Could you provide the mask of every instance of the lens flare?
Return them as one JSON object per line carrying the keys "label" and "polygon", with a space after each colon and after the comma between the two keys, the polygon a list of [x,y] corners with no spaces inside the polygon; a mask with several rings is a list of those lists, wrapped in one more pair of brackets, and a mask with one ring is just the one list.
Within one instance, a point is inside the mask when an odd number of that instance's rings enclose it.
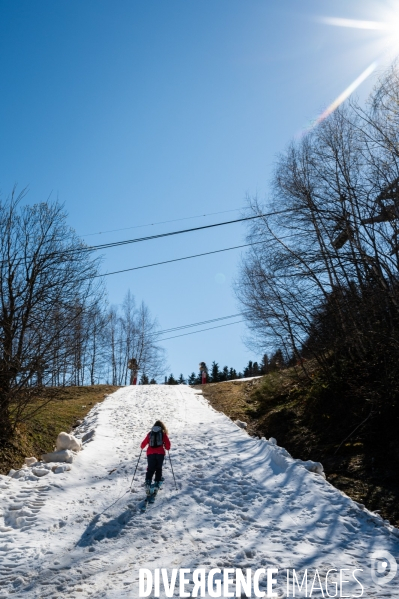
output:
{"label": "lens flare", "polygon": [[354,80],[319,116],[315,121],[314,126],[316,126],[334,112],[345,100],[349,98],[356,89],[373,73],[377,66],[377,61],[375,61],[361,73],[361,75]]}
{"label": "lens flare", "polygon": [[317,21],[324,24],[336,27],[379,32],[379,41],[374,39],[380,45],[382,53],[399,53],[399,5],[397,3],[389,8],[381,12],[383,19],[378,21],[353,19],[334,17],[318,17]]}
{"label": "lens flare", "polygon": [[381,48],[381,52],[377,52],[378,60],[374,60],[321,114],[309,123],[310,124],[295,137],[300,138],[307,134],[329,116],[346,100],[350,97],[353,93],[375,70],[378,64],[384,61],[389,57],[389,61],[399,53],[399,15],[398,6],[397,2],[394,7],[393,3],[390,10],[385,10],[382,16],[384,20],[378,21],[342,18],[336,17],[317,17],[317,21],[330,26],[380,32],[377,41]]}
{"label": "lens flare", "polygon": [[388,23],[377,21],[358,20],[352,19],[341,18],[327,17],[323,17],[318,20],[325,24],[340,27],[352,28],[370,30],[388,30],[393,28],[393,25]]}
{"label": "lens flare", "polygon": [[378,64],[375,60],[371,65],[364,70],[331,104],[315,119],[310,122],[308,126],[299,133],[296,137],[300,139],[308,133],[334,112],[342,103],[350,97],[353,93],[374,71]]}

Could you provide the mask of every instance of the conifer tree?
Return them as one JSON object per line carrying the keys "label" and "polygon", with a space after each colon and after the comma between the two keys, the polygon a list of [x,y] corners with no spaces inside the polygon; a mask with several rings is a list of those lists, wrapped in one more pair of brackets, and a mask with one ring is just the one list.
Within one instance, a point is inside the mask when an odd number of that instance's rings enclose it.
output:
{"label": "conifer tree", "polygon": [[228,379],[231,380],[237,379],[237,373],[235,369],[234,368],[230,368],[229,371]]}
{"label": "conifer tree", "polygon": [[227,381],[229,377],[229,371],[228,366],[224,366],[221,373],[219,375],[219,381]]}
{"label": "conifer tree", "polygon": [[188,385],[193,385],[198,384],[198,376],[193,372],[189,375],[188,380]]}
{"label": "conifer tree", "polygon": [[217,382],[221,379],[219,379],[220,375],[219,366],[214,360],[211,367],[211,382]]}
{"label": "conifer tree", "polygon": [[285,364],[285,362],[283,354],[281,349],[277,349],[270,359],[270,370],[274,370],[282,368]]}
{"label": "conifer tree", "polygon": [[267,354],[265,353],[263,356],[261,361],[260,374],[267,374],[269,370],[269,359]]}

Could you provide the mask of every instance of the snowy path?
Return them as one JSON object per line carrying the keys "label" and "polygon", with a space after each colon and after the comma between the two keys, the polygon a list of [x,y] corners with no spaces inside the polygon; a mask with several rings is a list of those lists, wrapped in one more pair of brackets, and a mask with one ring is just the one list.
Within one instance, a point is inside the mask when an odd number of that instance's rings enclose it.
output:
{"label": "snowy path", "polygon": [[[399,541],[397,531],[335,489],[319,475],[309,472],[282,449],[264,441],[251,438],[223,415],[211,409],[205,399],[186,386],[161,386],[124,387],[92,410],[80,428],[80,433],[95,430],[93,439],[78,456],[68,473],[47,475],[40,479],[22,481],[0,476],[0,597],[54,598],[77,597],[138,598],[139,568],[253,568],[279,568],[277,590],[280,597],[286,597],[284,578],[286,568],[324,572],[331,568],[364,569],[359,576],[365,589],[364,597],[399,597],[399,575],[386,586],[375,585],[370,578],[370,555],[377,550],[386,550],[399,559]],[[144,496],[142,485],[146,463],[143,453],[133,493],[127,493],[139,452],[139,443],[158,417],[169,427],[172,446],[171,455],[179,489],[175,492],[169,464],[165,468],[165,484],[154,505],[143,515],[137,508]]]}

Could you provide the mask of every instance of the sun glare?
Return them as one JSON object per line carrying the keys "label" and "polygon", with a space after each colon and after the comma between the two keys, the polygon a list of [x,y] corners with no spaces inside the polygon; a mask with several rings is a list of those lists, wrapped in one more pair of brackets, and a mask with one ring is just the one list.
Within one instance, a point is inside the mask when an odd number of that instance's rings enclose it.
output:
{"label": "sun glare", "polygon": [[322,17],[318,19],[321,23],[335,27],[346,28],[379,32],[379,43],[382,54],[395,55],[399,54],[399,3],[395,2],[389,7],[384,7],[381,11],[381,20],[367,20],[332,17]]}
{"label": "sun glare", "polygon": [[[335,111],[344,101],[350,97],[353,93],[375,70],[380,62],[391,61],[399,55],[399,3],[395,1],[389,9],[385,8],[379,21],[353,19],[334,17],[320,17],[316,20],[326,25],[342,28],[347,28],[380,32],[379,37],[379,42],[380,50],[372,63],[359,75],[355,79],[320,115],[311,122],[309,126],[299,133],[299,137],[305,135]],[[375,35],[372,41],[375,42]]]}
{"label": "sun glare", "polygon": [[359,20],[342,18],[327,17],[323,17],[319,20],[324,23],[333,26],[351,28],[371,30],[386,30],[390,28],[390,25],[387,23],[376,21]]}

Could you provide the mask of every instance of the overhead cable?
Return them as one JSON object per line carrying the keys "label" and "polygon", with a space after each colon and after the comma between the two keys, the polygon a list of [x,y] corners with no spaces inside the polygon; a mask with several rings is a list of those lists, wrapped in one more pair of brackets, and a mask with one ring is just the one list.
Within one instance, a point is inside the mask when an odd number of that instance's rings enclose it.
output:
{"label": "overhead cable", "polygon": [[[50,252],[45,256],[40,256],[40,258],[60,255],[65,256],[66,254],[86,252],[96,251],[104,249],[109,249],[113,247],[117,247],[140,242],[183,234],[227,225],[258,219],[264,217],[272,216],[294,211],[291,209],[287,209],[278,211],[232,220],[188,229],[169,232],[155,235],[109,243],[90,246],[81,246],[77,248],[73,248]],[[8,261],[3,260],[0,263],[4,264]]]}
{"label": "overhead cable", "polygon": [[104,244],[95,245],[77,249],[65,250],[65,252],[88,251],[96,251],[102,249],[107,249],[140,242],[161,238],[208,229],[253,220],[260,218],[284,213],[293,211],[290,208],[285,210],[246,217],[241,218],[192,228],[164,233],[138,238],[137,238]]}
{"label": "overhead cable", "polygon": [[205,321],[183,325],[176,327],[160,331],[152,334],[154,335],[161,335],[172,332],[184,329],[203,325],[208,324],[219,321],[233,318],[237,317],[242,316],[242,313],[237,313],[239,314],[235,314],[227,316],[217,318]]}
{"label": "overhead cable", "polygon": [[235,211],[243,210],[243,208],[234,209],[204,214],[176,219],[161,221],[128,227],[121,228],[117,229],[103,231],[97,232],[99,233],[81,234],[82,238],[83,237],[98,235],[128,230],[147,227],[148,226],[154,226],[162,224],[166,224],[170,223],[177,222],[210,216],[214,215],[223,214]]}
{"label": "overhead cable", "polygon": [[111,272],[99,275],[96,275],[92,278],[98,278],[131,271],[142,269],[165,264],[186,260],[194,258],[228,251],[241,248],[250,246],[265,242],[261,241],[259,242],[240,245],[213,251],[198,254],[165,261],[144,265],[121,270]]}
{"label": "overhead cable", "polygon": [[198,331],[194,331],[187,333],[170,337],[164,339],[160,339],[157,341],[162,342],[166,340],[173,339],[178,337],[190,335],[218,328],[220,328],[237,324],[244,322],[242,319],[241,321],[237,321],[232,323],[228,323],[223,325],[219,325],[214,327],[210,327],[205,329],[202,329]]}
{"label": "overhead cable", "polygon": [[[155,266],[181,261],[213,254],[220,253],[236,249],[252,246],[274,242],[274,240],[261,240],[263,241],[254,242],[217,250],[202,253],[183,257],[155,263],[134,267],[129,268],[102,274],[96,275],[92,278],[96,278],[108,276],[136,270],[143,269]],[[288,238],[294,236],[294,234],[281,237],[280,239]]]}

